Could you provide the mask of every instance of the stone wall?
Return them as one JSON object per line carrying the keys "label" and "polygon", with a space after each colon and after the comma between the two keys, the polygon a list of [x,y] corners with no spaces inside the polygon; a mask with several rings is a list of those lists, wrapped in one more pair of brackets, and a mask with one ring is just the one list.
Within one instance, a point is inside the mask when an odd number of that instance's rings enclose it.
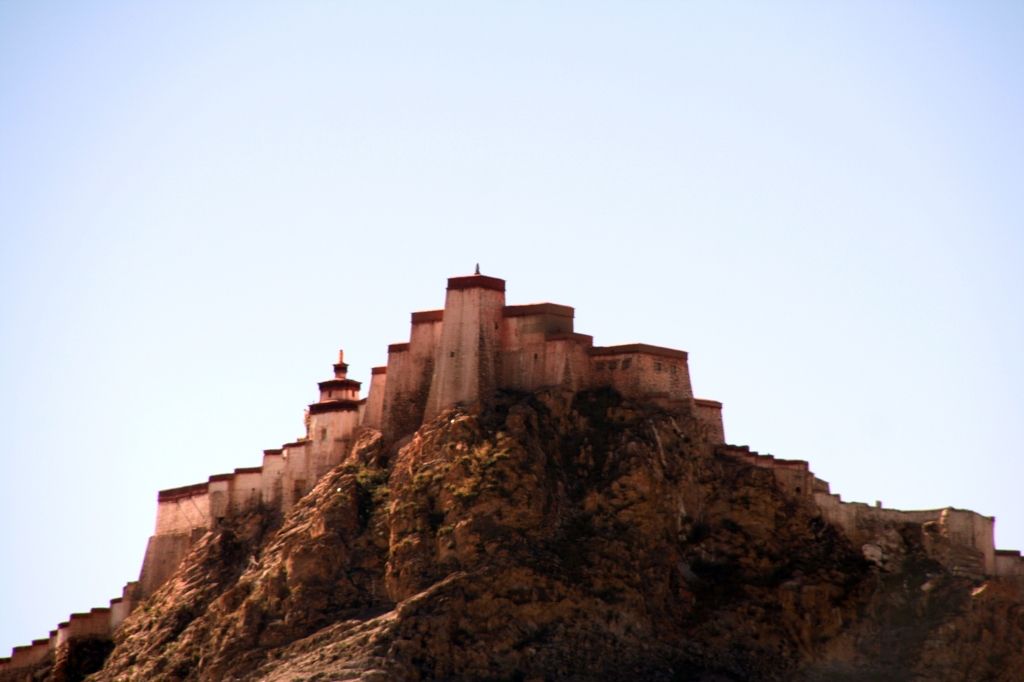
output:
{"label": "stone wall", "polygon": [[505,281],[496,278],[481,276],[449,278],[448,283],[440,344],[436,354],[433,374],[423,419],[430,420],[446,408],[461,402],[471,403],[493,393],[500,385],[499,359],[502,313],[505,302]]}
{"label": "stone wall", "polygon": [[71,614],[68,620],[59,624],[57,628],[49,633],[49,637],[33,640],[31,644],[13,648],[11,658],[0,658],[0,674],[33,667],[47,660],[55,661],[60,657],[61,651],[65,651],[77,641],[87,639],[109,639],[135,606],[138,583],[131,582],[125,585],[121,596],[111,600],[108,607],[98,607],[86,612]]}
{"label": "stone wall", "polygon": [[207,483],[198,484],[160,491],[158,497],[156,528],[156,534],[168,534],[178,532],[187,532],[196,527],[206,528],[210,524],[210,503]]}
{"label": "stone wall", "polygon": [[722,413],[722,403],[717,401],[695,398],[694,401],[694,412],[697,419],[705,427],[707,436],[711,443],[726,443]]}
{"label": "stone wall", "polygon": [[368,398],[359,400],[360,383],[347,378],[348,367],[340,351],[332,378],[318,383],[319,401],[308,406],[306,437],[264,452],[261,466],[235,469],[233,473],[210,476],[207,482],[159,492],[155,532],[148,543],[138,583],[130,583],[111,606],[73,615],[47,638],[14,649],[10,659],[0,659],[0,671],[36,665],[76,638],[109,637],[139,601],[150,595],[173,574],[193,543],[220,519],[263,505],[286,512],[349,452],[360,427],[379,429],[391,442],[412,434],[421,424],[452,404],[477,402],[500,389],[530,391],[548,386],[575,390],[612,386],[627,397],[655,400],[665,407],[693,413],[721,454],[771,471],[779,489],[817,505],[823,517],[844,531],[854,542],[873,547],[884,524],[920,523],[944,562],[981,574],[1024,577],[1024,561],[1018,551],[993,549],[994,519],[969,511],[950,508],[921,511],[903,511],[847,502],[830,492],[828,483],[814,476],[806,461],[781,459],[725,444],[721,402],[693,398],[687,352],[643,344],[594,347],[592,337],[574,332],[574,309],[551,303],[505,306],[505,280],[477,275],[449,278],[444,309],[412,313],[409,341],[388,346],[388,366],[373,368]]}
{"label": "stone wall", "polygon": [[411,313],[410,342],[390,345],[388,349],[388,360],[381,420],[381,430],[387,438],[392,439],[411,433],[423,422],[437,355],[442,335],[444,311],[435,310]]}
{"label": "stone wall", "polygon": [[690,400],[693,396],[689,375],[687,353],[682,351],[643,344],[630,344],[621,346],[595,347],[590,350],[592,379],[592,386],[611,386],[624,395],[632,398],[651,397],[662,397],[672,400]]}
{"label": "stone wall", "polygon": [[803,460],[791,460],[777,458],[771,455],[762,455],[752,451],[746,446],[722,445],[716,451],[740,460],[751,465],[770,470],[779,486],[789,494],[808,499],[812,499],[815,485],[815,478],[809,469],[809,463]]}
{"label": "stone wall", "polygon": [[574,309],[553,304],[540,304],[526,306],[506,306],[502,311],[499,366],[501,374],[499,383],[502,388],[527,391],[560,384],[559,370],[564,361],[552,356],[559,354],[561,347],[548,341],[552,334],[572,334]]}
{"label": "stone wall", "polygon": [[770,455],[761,455],[744,446],[725,445],[718,448],[719,452],[753,465],[771,470],[778,486],[790,494],[812,500],[826,520],[841,529],[854,544],[866,548],[865,553],[880,552],[887,541],[883,537],[893,527],[908,523],[920,525],[925,533],[923,540],[930,554],[952,570],[977,576],[990,575],[1001,576],[1024,575],[1024,565],[1016,551],[996,550],[994,546],[994,519],[972,511],[952,508],[907,511],[882,507],[880,502],[874,505],[843,501],[839,495],[831,493],[829,484],[813,475],[806,461],[778,459]]}
{"label": "stone wall", "polygon": [[387,376],[387,366],[372,368],[371,381],[366,401],[365,410],[361,422],[365,426],[378,430],[382,430],[384,404]]}
{"label": "stone wall", "polygon": [[994,557],[995,574],[1001,576],[1017,576],[1024,577],[1024,560],[1019,550],[995,550]]}

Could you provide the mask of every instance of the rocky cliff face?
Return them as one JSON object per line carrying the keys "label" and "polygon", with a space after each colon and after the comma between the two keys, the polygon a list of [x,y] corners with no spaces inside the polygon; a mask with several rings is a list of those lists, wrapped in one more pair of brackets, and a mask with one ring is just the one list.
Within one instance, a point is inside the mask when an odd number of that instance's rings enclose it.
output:
{"label": "rocky cliff face", "polygon": [[480,411],[448,411],[403,443],[386,445],[375,432],[365,432],[349,456],[283,519],[257,512],[208,532],[168,583],[124,623],[104,667],[92,680],[424,680],[436,679],[601,680],[1024,680],[1024,597],[1019,583],[955,576],[925,552],[926,530],[910,524],[892,528],[885,564],[870,563],[806,500],[789,497],[777,487],[771,473],[715,452],[694,420],[603,391],[573,395],[554,392],[505,397]]}

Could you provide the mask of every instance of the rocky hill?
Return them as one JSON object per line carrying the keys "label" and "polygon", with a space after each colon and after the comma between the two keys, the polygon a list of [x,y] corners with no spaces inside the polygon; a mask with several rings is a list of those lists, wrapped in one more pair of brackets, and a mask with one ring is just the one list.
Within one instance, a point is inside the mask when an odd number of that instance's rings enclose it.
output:
{"label": "rocky hill", "polygon": [[348,457],[285,515],[262,509],[224,521],[197,542],[173,577],[127,618],[110,647],[79,645],[67,660],[43,662],[12,679],[71,680],[102,667],[89,680],[704,680],[1001,680],[1024,680],[1024,594],[1021,578],[988,578],[956,572],[938,560],[941,542],[925,524],[893,523],[887,530],[886,561],[871,561],[806,498],[781,489],[770,471],[735,458],[714,443],[697,419],[605,390],[578,392],[504,393],[481,408],[448,410],[399,443],[384,443],[379,431],[364,429]]}

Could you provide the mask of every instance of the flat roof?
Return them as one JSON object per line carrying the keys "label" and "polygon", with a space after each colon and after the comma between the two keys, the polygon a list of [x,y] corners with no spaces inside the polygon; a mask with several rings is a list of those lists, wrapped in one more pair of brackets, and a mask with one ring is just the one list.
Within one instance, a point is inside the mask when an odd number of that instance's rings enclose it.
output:
{"label": "flat roof", "polygon": [[575,332],[557,332],[553,333],[550,333],[545,336],[545,341],[550,341],[573,340],[583,344],[589,348],[593,343],[593,337],[594,336]]}
{"label": "flat roof", "polygon": [[462,290],[466,289],[481,288],[505,293],[505,280],[483,275],[469,275],[471,276],[456,277],[448,278],[447,290]]}
{"label": "flat roof", "polygon": [[190,497],[194,495],[203,493],[208,491],[208,483],[205,482],[196,484],[158,491],[158,501],[162,501]]}
{"label": "flat roof", "polygon": [[438,322],[443,320],[443,309],[437,310],[419,311],[411,313],[411,323],[414,324],[423,323]]}
{"label": "flat roof", "polygon": [[633,354],[642,354],[681,359],[685,359],[689,356],[686,351],[657,346],[641,343],[635,343],[613,346],[593,347],[588,351],[592,355],[601,356],[610,355]]}
{"label": "flat roof", "polygon": [[574,309],[571,307],[547,302],[531,304],[504,306],[501,313],[505,317],[529,316],[534,315],[553,315],[570,318],[574,318]]}

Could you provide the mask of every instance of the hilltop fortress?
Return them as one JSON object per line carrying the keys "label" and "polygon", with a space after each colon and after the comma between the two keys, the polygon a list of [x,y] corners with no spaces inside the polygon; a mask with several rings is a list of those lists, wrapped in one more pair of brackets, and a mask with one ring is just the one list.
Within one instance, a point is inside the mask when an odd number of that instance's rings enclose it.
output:
{"label": "hilltop fortress", "polygon": [[930,555],[953,571],[974,576],[1024,576],[1024,561],[1018,551],[996,550],[993,543],[994,518],[952,508],[922,511],[903,511],[843,501],[801,461],[777,459],[726,443],[720,402],[693,397],[686,352],[641,343],[617,346],[595,346],[591,336],[574,332],[572,307],[552,303],[505,305],[505,280],[478,274],[448,279],[444,309],[412,313],[409,340],[389,345],[387,366],[373,368],[366,397],[361,397],[362,384],[347,377],[348,366],[340,352],[332,377],[319,383],[319,399],[307,407],[304,437],[263,453],[261,464],[211,476],[205,482],[158,492],[155,532],[149,541],[138,581],[126,585],[122,595],[105,607],[73,615],[44,638],[14,649],[11,658],[0,659],[0,674],[36,665],[52,656],[56,666],[76,639],[110,637],[131,611],[170,578],[196,540],[224,518],[261,507],[287,512],[320,478],[344,459],[362,429],[379,429],[386,441],[399,444],[424,424],[453,406],[474,404],[502,390],[530,391],[557,387],[568,391],[612,387],[626,397],[657,403],[667,411],[695,417],[704,438],[719,453],[771,471],[780,489],[816,505],[824,518],[841,529],[868,559],[884,567],[891,523],[922,523]]}

